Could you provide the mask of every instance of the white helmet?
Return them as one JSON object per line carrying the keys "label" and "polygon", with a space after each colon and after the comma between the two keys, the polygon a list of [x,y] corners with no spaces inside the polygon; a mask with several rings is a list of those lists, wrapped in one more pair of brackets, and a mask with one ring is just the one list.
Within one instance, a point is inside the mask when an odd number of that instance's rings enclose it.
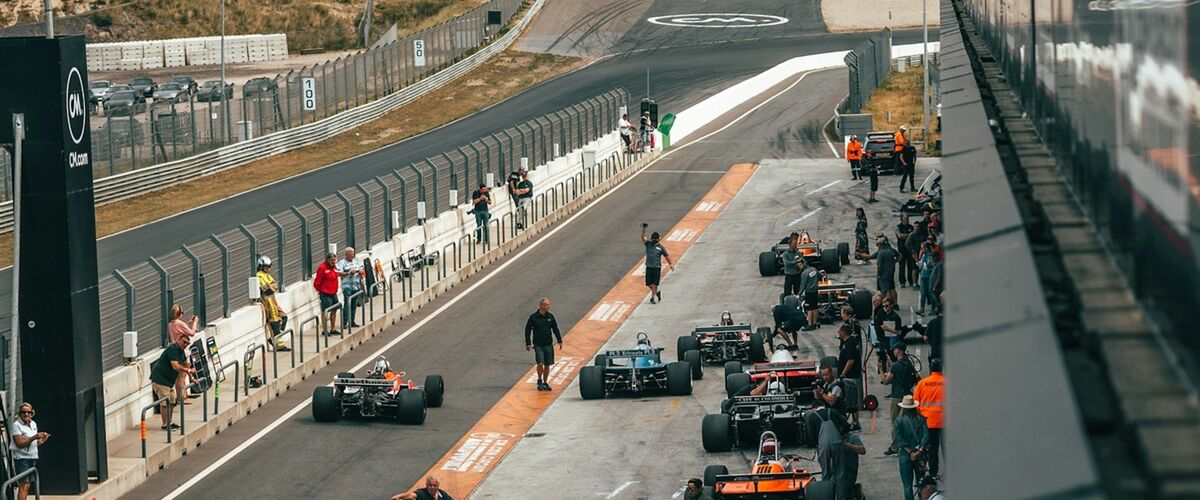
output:
{"label": "white helmet", "polygon": [[264,255],[261,255],[258,260],[257,263],[259,267],[268,266],[272,265],[272,262],[270,258]]}
{"label": "white helmet", "polygon": [[383,374],[390,370],[390,363],[384,357],[380,356],[375,363],[373,371],[377,374]]}
{"label": "white helmet", "polygon": [[786,393],[786,390],[783,383],[777,380],[768,383],[767,389],[767,393],[771,395],[782,395]]}

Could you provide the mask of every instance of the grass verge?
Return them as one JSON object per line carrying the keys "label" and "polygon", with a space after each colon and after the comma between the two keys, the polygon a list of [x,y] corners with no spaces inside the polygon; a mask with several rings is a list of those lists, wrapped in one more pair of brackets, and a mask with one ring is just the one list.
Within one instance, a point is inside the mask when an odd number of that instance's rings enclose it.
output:
{"label": "grass verge", "polygon": [[[923,108],[921,100],[921,92],[923,80],[922,66],[909,66],[904,74],[893,71],[873,94],[862,110],[863,113],[872,113],[874,122],[873,129],[891,131],[897,129],[900,124],[907,124],[911,127],[921,127],[923,122]],[[930,133],[927,143],[931,148],[940,138],[940,134],[935,130]],[[929,155],[940,156],[940,151],[929,151]],[[936,127],[935,118],[931,116],[931,127]]]}
{"label": "grass verge", "polygon": [[[380,148],[477,112],[534,85],[578,68],[586,61],[581,58],[507,50],[459,79],[365,125],[321,142],[137,197],[96,207],[97,238],[103,237],[238,194],[266,184],[327,166],[338,161]],[[11,265],[12,240],[10,232],[0,236],[0,265]]]}

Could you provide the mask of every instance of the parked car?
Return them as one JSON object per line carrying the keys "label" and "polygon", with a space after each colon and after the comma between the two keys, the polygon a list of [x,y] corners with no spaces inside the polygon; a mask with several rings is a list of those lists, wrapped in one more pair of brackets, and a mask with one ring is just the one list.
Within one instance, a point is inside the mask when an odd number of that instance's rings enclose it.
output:
{"label": "parked car", "polygon": [[243,95],[247,98],[262,96],[267,96],[273,94],[278,91],[278,86],[273,79],[264,77],[257,77],[246,82],[243,86]]}
{"label": "parked car", "polygon": [[[196,100],[199,102],[216,102],[221,100],[221,96],[220,89],[222,83],[218,80],[205,81],[196,93]],[[232,99],[233,93],[233,84],[227,83],[224,90],[224,95],[226,100]]]}
{"label": "parked car", "polygon": [[133,79],[130,85],[134,90],[139,92],[144,97],[151,97],[157,89],[157,85],[155,81],[148,77],[139,77]]}
{"label": "parked car", "polygon": [[195,93],[198,87],[198,83],[190,76],[184,75],[177,75],[170,78],[169,82],[180,84],[184,89],[187,94],[191,94]]}
{"label": "parked car", "polygon": [[165,83],[159,87],[153,95],[153,99],[157,103],[161,102],[166,103],[174,103],[182,101],[186,101],[188,94],[185,87],[178,83],[170,82],[172,83]]}
{"label": "parked car", "polygon": [[89,100],[93,105],[97,104],[101,104],[106,100],[110,93],[113,86],[112,82],[107,80],[96,80],[89,83]]}
{"label": "parked car", "polygon": [[110,116],[128,116],[141,113],[145,111],[146,105],[145,99],[139,92],[132,90],[115,92],[108,99],[105,104],[105,113]]}

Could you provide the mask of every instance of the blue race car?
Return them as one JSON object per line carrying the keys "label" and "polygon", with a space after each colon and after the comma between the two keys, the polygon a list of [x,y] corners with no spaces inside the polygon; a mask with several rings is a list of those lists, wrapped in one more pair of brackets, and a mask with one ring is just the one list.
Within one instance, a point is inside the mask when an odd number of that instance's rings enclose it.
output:
{"label": "blue race car", "polygon": [[646,333],[638,333],[637,348],[625,350],[611,350],[597,355],[593,366],[583,367],[580,372],[579,388],[582,399],[601,399],[609,394],[622,392],[639,393],[646,391],[665,391],[672,396],[692,394],[692,378],[699,379],[702,374],[699,353],[694,350],[684,353],[684,361],[664,363],[661,354],[664,348],[653,348]]}

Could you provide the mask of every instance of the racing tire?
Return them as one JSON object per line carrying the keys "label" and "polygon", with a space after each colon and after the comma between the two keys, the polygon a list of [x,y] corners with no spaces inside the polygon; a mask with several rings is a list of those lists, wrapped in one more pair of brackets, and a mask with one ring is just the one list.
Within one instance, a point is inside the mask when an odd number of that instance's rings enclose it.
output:
{"label": "racing tire", "polygon": [[401,424],[412,425],[418,425],[423,424],[426,418],[427,410],[427,402],[425,390],[419,389],[405,389],[400,391],[397,397],[397,403],[396,418]]}
{"label": "racing tire", "polygon": [[668,393],[672,396],[683,396],[692,394],[692,365],[687,362],[674,362],[668,364],[666,368],[667,384]]}
{"label": "racing tire", "polygon": [[821,268],[828,274],[840,273],[841,267],[841,259],[839,255],[839,251],[831,249],[826,249],[821,252],[820,258],[821,260]]}
{"label": "racing tire", "polygon": [[352,372],[339,372],[336,378],[355,378],[355,374]]}
{"label": "racing tire", "polygon": [[581,398],[585,400],[601,399],[605,398],[604,369],[596,366],[585,366],[580,370],[579,381],[579,386]]}
{"label": "racing tire", "polygon": [[703,379],[703,368],[701,360],[701,356],[699,350],[689,350],[684,353],[684,361],[690,365],[692,380],[699,380]]}
{"label": "racing tire", "polygon": [[724,364],[724,374],[726,378],[730,375],[743,372],[742,365],[741,361],[733,360],[734,361],[729,361]]}
{"label": "racing tire", "polygon": [[725,381],[725,386],[727,397],[731,398],[746,386],[753,384],[749,373],[740,372],[732,374],[726,376]]}
{"label": "racing tire", "polygon": [[684,354],[693,350],[699,351],[700,347],[699,339],[690,335],[685,336],[681,336],[677,338],[677,361],[684,361]]}
{"label": "racing tire", "polygon": [[750,334],[749,339],[749,357],[751,362],[756,363],[766,362],[768,358],[765,349],[764,342],[770,338],[770,328],[762,327],[755,332]]}
{"label": "racing tire", "polygon": [[778,261],[774,252],[772,251],[768,251],[759,253],[758,262],[759,270],[761,276],[766,277],[773,276],[779,274]]}
{"label": "racing tire", "polygon": [[607,355],[601,354],[597,354],[594,359],[594,366],[603,368],[607,366]]}
{"label": "racing tire", "polygon": [[329,386],[322,386],[314,389],[312,403],[312,415],[314,419],[319,422],[333,422],[339,420],[341,411],[340,402],[334,388]]}
{"label": "racing tire", "polygon": [[872,314],[872,296],[870,292],[866,290],[857,290],[851,295],[850,302],[851,307],[857,319],[862,320],[871,318]]}
{"label": "racing tire", "polygon": [[708,452],[727,452],[731,450],[733,446],[732,433],[732,419],[730,415],[726,414],[706,414],[702,422],[702,440],[703,448]]}
{"label": "racing tire", "polygon": [[837,250],[839,258],[841,265],[848,265],[850,262],[850,248],[848,242],[842,242],[837,244]]}
{"label": "racing tire", "polygon": [[877,397],[873,395],[868,395],[864,397],[863,404],[863,409],[870,411],[875,411],[879,406],[879,402]]}
{"label": "racing tire", "polygon": [[717,476],[725,475],[729,475],[728,468],[724,465],[709,465],[704,469],[703,482],[703,486],[715,486]]}
{"label": "racing tire", "polygon": [[442,375],[432,374],[426,376],[423,388],[427,397],[427,406],[433,408],[442,407],[444,399],[444,381]]}
{"label": "racing tire", "polygon": [[802,422],[801,437],[800,444],[807,447],[816,448],[821,424],[821,420],[815,411],[809,411],[802,414]]}
{"label": "racing tire", "polygon": [[820,480],[818,481],[811,481],[804,487],[804,500],[835,500],[835,482],[831,480]]}

